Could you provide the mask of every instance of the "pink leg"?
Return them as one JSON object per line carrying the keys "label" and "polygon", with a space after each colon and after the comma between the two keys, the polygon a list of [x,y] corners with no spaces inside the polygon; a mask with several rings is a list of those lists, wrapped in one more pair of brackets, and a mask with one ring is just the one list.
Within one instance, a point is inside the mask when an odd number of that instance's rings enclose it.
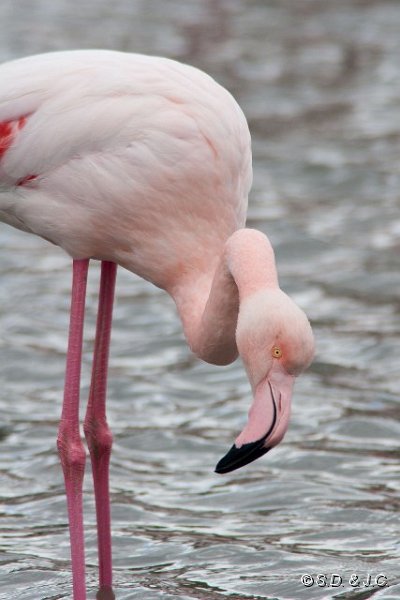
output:
{"label": "pink leg", "polygon": [[87,410],[84,425],[85,434],[90,452],[94,484],[96,507],[98,538],[99,568],[99,578],[100,588],[97,598],[104,600],[114,600],[112,589],[112,565],[110,519],[109,482],[109,466],[112,444],[112,435],[106,420],[106,396],[108,363],[114,294],[117,265],[111,262],[103,261],[102,263],[95,345],[93,361],[91,385]]}
{"label": "pink leg", "polygon": [[63,405],[57,443],[64,474],[67,499],[70,533],[73,582],[73,600],[85,600],[86,596],[82,497],[82,487],[85,463],[85,451],[79,432],[79,402],[83,328],[85,307],[86,285],[89,260],[73,260],[73,274],[70,321]]}

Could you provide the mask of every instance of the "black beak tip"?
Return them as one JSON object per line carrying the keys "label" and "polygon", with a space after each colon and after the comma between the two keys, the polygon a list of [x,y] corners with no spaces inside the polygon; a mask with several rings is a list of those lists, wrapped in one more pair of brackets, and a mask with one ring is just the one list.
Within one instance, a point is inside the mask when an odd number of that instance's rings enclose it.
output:
{"label": "black beak tip", "polygon": [[272,448],[264,446],[265,438],[264,436],[262,439],[257,441],[246,444],[244,444],[239,448],[234,444],[225,456],[216,464],[215,472],[219,474],[224,474],[230,472],[246,465],[267,453]]}
{"label": "black beak tip", "polygon": [[270,382],[268,382],[270,388],[274,411],[272,422],[266,434],[261,439],[243,445],[239,448],[234,444],[225,456],[216,464],[215,473],[222,474],[230,472],[246,465],[267,453],[273,446],[267,447],[264,445],[274,428],[277,420],[277,408],[272,387]]}

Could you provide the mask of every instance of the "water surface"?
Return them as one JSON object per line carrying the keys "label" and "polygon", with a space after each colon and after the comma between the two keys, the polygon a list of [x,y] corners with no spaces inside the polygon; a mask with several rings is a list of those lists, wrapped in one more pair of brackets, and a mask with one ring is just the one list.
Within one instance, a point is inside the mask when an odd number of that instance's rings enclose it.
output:
{"label": "water surface", "polygon": [[[74,2],[45,0],[36,3],[7,1],[0,4],[1,60],[45,50],[80,47],[105,47],[167,55],[204,68],[234,93],[248,117],[253,137],[255,175],[248,222],[269,235],[276,249],[281,284],[310,315],[317,339],[317,355],[312,368],[297,382],[290,430],[281,446],[245,469],[219,477],[212,470],[243,425],[250,400],[249,386],[240,363],[221,369],[201,363],[189,354],[172,301],[162,292],[120,268],[118,279],[109,386],[109,420],[115,435],[111,481],[116,597],[120,600],[218,599],[372,598],[390,600],[400,597],[399,554],[400,431],[399,380],[400,215],[399,211],[400,99],[400,4],[384,0],[212,1],[171,2],[124,0]],[[69,545],[62,476],[54,446],[61,404],[69,304],[70,260],[61,251],[38,239],[2,225],[0,232],[1,521],[0,600],[52,600],[70,597]],[[88,468],[85,498],[89,598],[95,598],[96,583],[94,503]],[[97,293],[98,265],[91,266],[83,373],[83,398],[87,397]],[[300,581],[301,574],[341,574],[344,585],[306,588]],[[389,581],[386,587],[365,587],[366,577],[383,573]],[[357,573],[360,586],[353,589],[348,580]]]}

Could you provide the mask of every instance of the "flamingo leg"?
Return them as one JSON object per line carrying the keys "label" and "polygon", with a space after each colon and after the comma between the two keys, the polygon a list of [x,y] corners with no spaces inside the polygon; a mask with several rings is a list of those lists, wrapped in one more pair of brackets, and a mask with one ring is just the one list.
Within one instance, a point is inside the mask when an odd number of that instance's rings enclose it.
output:
{"label": "flamingo leg", "polygon": [[86,600],[83,518],[82,490],[85,462],[85,450],[79,433],[79,404],[83,330],[85,306],[86,287],[89,259],[73,260],[73,275],[71,299],[71,308],[63,406],[57,441],[60,458],[64,474],[68,511],[70,534],[73,581],[73,600]]}
{"label": "flamingo leg", "polygon": [[97,598],[107,600],[114,600],[112,589],[112,562],[110,520],[109,479],[109,466],[112,444],[112,435],[106,419],[106,396],[108,363],[114,294],[117,266],[114,262],[102,261],[101,275],[97,321],[91,384],[87,409],[84,425],[84,430],[90,453],[94,484],[97,522],[99,565],[99,579],[100,587]]}

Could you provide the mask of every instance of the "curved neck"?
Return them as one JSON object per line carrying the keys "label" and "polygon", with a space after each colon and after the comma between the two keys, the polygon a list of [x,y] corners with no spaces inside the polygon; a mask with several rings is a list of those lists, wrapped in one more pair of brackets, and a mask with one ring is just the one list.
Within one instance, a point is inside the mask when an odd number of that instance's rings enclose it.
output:
{"label": "curved neck", "polygon": [[191,277],[178,281],[172,290],[168,290],[174,299],[182,322],[186,338],[192,351],[200,358],[209,363],[221,365],[228,364],[234,361],[238,354],[235,335],[240,302],[246,297],[262,289],[273,287],[278,287],[278,283],[273,250],[268,238],[260,232],[252,229],[239,229],[226,242],[216,267],[210,273],[194,272]]}

